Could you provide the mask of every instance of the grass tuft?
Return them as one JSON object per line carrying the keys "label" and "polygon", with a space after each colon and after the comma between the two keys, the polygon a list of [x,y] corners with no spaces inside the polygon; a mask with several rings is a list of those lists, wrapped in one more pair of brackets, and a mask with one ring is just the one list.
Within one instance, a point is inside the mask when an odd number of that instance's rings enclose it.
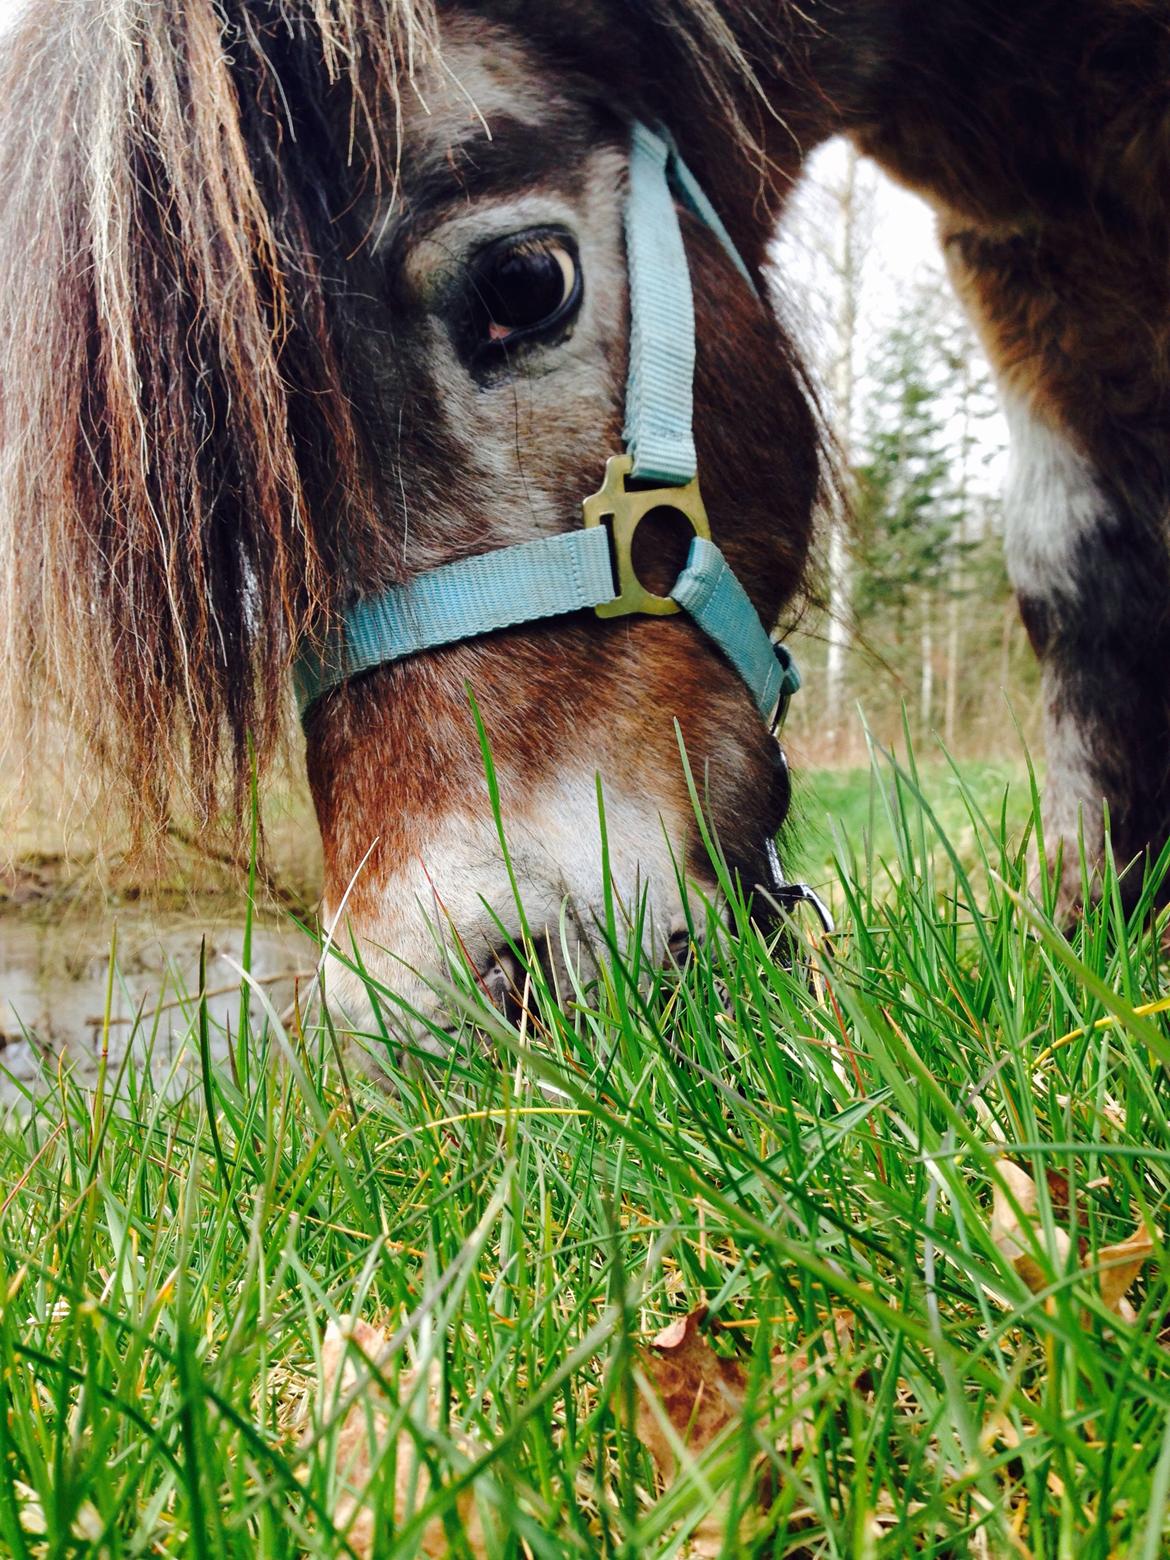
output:
{"label": "grass tuft", "polygon": [[[734,883],[726,919],[692,896],[693,947],[682,970],[650,970],[637,950],[640,907],[608,903],[600,973],[558,993],[542,970],[527,923],[515,952],[530,971],[516,1024],[488,1005],[470,971],[453,998],[464,1023],[447,1058],[404,1067],[391,1091],[352,1064],[317,1001],[255,1022],[245,967],[237,1032],[219,1047],[204,995],[194,994],[189,1034],[167,1069],[151,1063],[150,1037],[87,1093],[63,1069],[20,1095],[0,1124],[0,1553],[17,1557],[451,1555],[661,1557],[685,1554],[693,1530],[712,1553],[782,1556],[1160,1556],[1170,1540],[1170,1355],[1166,1354],[1170,1061],[1161,941],[1147,898],[1127,917],[1115,871],[1071,935],[1053,922],[1054,885],[1029,886],[1037,794],[947,771],[945,827],[922,773],[880,758],[838,808],[853,820],[834,845],[836,938],[801,924],[765,936]],[[664,1488],[634,1422],[647,1391],[647,1340],[702,1305],[711,1347],[735,1357],[746,1385],[742,1412]],[[1102,1296],[1099,1255],[1141,1228],[1153,1243],[1121,1316]],[[326,1330],[362,1319],[390,1342],[375,1360],[351,1350],[349,1386],[326,1376]],[[1035,1208],[1020,1207],[1005,1159],[1032,1178]],[[997,1196],[1019,1228],[1012,1248],[992,1228]],[[803,1359],[781,1392],[773,1387],[776,1354]],[[389,1023],[364,1043],[387,1066]],[[366,1425],[363,1456],[353,1457],[353,1424]],[[368,1503],[346,1499],[356,1477]]]}

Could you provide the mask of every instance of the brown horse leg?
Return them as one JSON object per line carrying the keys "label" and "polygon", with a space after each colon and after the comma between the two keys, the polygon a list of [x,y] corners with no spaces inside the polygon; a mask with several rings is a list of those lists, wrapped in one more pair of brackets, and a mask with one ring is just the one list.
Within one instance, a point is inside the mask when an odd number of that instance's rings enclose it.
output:
{"label": "brown horse leg", "polygon": [[1170,545],[1170,366],[1163,359],[1167,312],[1165,256],[1087,238],[1083,230],[991,237],[943,222],[943,237],[952,277],[981,329],[1001,382],[1012,434],[1012,468],[1006,500],[1005,533],[1007,562],[1026,628],[1043,668],[1047,760],[1046,843],[1050,859],[1063,852],[1062,904],[1071,911],[1082,890],[1077,858],[1081,838],[1091,867],[1104,852],[1104,807],[1116,860],[1130,899],[1141,889],[1141,862],[1158,853],[1170,835]]}

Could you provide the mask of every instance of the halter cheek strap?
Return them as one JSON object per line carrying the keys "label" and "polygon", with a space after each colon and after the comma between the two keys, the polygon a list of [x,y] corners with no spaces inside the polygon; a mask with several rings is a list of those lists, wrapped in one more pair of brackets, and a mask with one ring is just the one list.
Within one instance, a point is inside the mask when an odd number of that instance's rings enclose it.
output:
{"label": "halter cheek strap", "polygon": [[[777,729],[801,680],[788,649],[772,641],[746,593],[713,540],[697,482],[693,424],[695,337],[693,295],[676,203],[679,199],[714,233],[749,285],[755,285],[721,221],[668,139],[640,124],[633,125],[625,224],[630,295],[630,355],[624,436],[628,453],[608,460],[603,487],[583,504],[584,529],[487,552],[423,572],[405,584],[358,600],[344,612],[338,633],[298,662],[295,685],[302,715],[328,690],[380,665],[519,625],[593,609],[600,618],[639,613],[662,616],[685,610],[739,673],[769,729]],[[633,533],[646,513],[668,507],[683,516],[695,531],[686,566],[667,597],[652,594],[639,581],[632,562]]]}

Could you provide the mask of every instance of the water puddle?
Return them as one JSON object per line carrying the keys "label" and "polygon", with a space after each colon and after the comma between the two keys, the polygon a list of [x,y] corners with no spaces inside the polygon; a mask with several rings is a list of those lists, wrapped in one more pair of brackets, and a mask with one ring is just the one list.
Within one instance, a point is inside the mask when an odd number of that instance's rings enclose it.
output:
{"label": "water puddle", "polygon": [[[55,921],[0,915],[0,1103],[18,1098],[23,1087],[42,1092],[63,1060],[82,1085],[95,1080],[101,1053],[111,945],[111,921],[68,916]],[[208,1007],[212,1025],[212,1049],[220,1058],[226,1053],[226,1034],[238,1025],[240,977],[234,967],[243,961],[242,924],[211,924],[188,915],[150,915],[144,911],[117,916],[117,964],[109,1029],[109,1057],[116,1065],[131,1046],[143,1053],[149,1045],[156,1079],[169,1068],[178,1044],[189,1034],[196,1008],[191,995],[198,992],[200,944],[206,938]],[[279,1015],[292,1001],[296,979],[312,974],[315,946],[305,934],[287,921],[257,924],[253,930],[252,974]],[[254,994],[251,1005],[254,1020],[262,1023],[263,1005]]]}

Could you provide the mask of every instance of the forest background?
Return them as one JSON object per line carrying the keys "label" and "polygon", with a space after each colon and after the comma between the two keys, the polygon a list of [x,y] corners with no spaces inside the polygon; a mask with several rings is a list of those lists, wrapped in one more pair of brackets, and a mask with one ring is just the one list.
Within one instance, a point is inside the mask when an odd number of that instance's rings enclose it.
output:
{"label": "forest background", "polygon": [[788,736],[799,768],[851,767],[865,761],[866,731],[895,748],[907,729],[922,757],[936,750],[936,738],[960,760],[1019,758],[1020,736],[1037,746],[1040,678],[1019,620],[1003,561],[1003,493],[1007,467],[1007,432],[986,358],[949,285],[929,214],[918,199],[900,190],[840,141],[817,154],[775,248],[774,280],[786,317],[809,362],[835,442],[843,492],[820,517],[819,604],[806,611],[793,640],[808,692],[794,703]]}

